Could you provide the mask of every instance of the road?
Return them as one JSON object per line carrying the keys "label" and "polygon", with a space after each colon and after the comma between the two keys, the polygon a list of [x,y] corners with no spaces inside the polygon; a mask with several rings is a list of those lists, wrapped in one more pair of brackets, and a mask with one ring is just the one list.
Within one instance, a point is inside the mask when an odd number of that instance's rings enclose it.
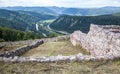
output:
{"label": "road", "polygon": [[66,35],[69,34],[71,34],[64,31],[61,31],[55,30],[50,27],[50,24],[48,24],[47,27],[48,29],[59,33],[62,34]]}

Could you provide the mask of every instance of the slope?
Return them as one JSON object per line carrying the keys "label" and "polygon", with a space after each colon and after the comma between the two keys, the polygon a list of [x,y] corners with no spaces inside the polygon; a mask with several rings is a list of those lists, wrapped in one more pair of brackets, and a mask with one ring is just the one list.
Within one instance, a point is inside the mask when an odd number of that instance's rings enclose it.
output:
{"label": "slope", "polygon": [[56,20],[52,23],[51,23],[50,27],[53,29],[57,30],[64,31],[71,33],[75,31],[76,30],[80,30],[86,33],[89,31],[90,25],[91,23],[95,24],[104,25],[120,25],[120,20],[119,22],[120,18],[119,16],[105,15],[101,15],[103,16],[62,16]]}
{"label": "slope", "polygon": [[5,19],[11,23],[12,23],[9,27],[8,24],[4,24],[5,22],[4,23],[2,19],[1,24],[1,26],[4,26],[19,30],[26,31],[35,31],[35,24],[39,21],[48,19],[52,19],[56,17],[55,16],[49,15],[44,15],[37,13],[30,12],[20,11],[12,11],[8,10],[0,9],[0,18],[4,18],[5,21]]}

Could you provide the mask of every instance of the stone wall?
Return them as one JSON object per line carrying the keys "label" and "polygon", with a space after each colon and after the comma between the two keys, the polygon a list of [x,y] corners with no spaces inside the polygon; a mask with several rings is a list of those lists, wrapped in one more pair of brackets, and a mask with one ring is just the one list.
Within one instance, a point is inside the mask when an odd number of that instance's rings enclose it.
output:
{"label": "stone wall", "polygon": [[[0,61],[9,62],[49,62],[47,63],[54,62],[65,62],[78,61],[98,61],[102,59],[103,58],[97,58],[93,56],[88,55],[84,55],[81,53],[78,54],[69,56],[57,55],[59,56],[42,57],[20,57],[16,56],[12,58],[13,57],[6,58],[8,57],[0,57]],[[107,58],[106,60],[108,60]]]}
{"label": "stone wall", "polygon": [[[41,40],[39,39],[31,42],[31,45],[28,41],[29,45],[26,45],[13,51],[8,52],[1,54],[0,55],[0,61],[9,62],[57,62],[62,61],[66,62],[75,61],[97,61],[102,59],[107,60],[112,59],[112,60],[118,58],[120,58],[119,54],[118,53],[120,53],[119,51],[120,46],[119,42],[120,44],[119,38],[120,40],[119,30],[117,26],[116,28],[111,30],[111,28],[106,26],[107,27],[92,25],[90,29],[90,32],[87,34],[85,34],[80,31],[75,31],[70,37],[69,35],[63,36],[52,38],[41,39]],[[68,40],[70,39],[71,41],[74,46],[78,45],[82,45],[87,51],[91,53],[91,55],[84,55],[81,53],[75,55],[67,56],[60,55],[56,56],[44,57],[21,57],[20,55],[26,52],[31,49],[36,47],[45,42],[52,42],[64,40]],[[114,54],[114,59],[113,56],[112,57],[110,56],[114,53],[113,51],[114,49],[116,53],[117,52],[117,53],[118,54]],[[111,42],[110,46],[108,46],[110,42],[108,41],[114,41],[113,43]],[[108,53],[108,47],[110,51]],[[105,54],[102,53],[107,53]],[[112,34],[112,38],[111,36]],[[108,29],[110,30],[107,30]]]}
{"label": "stone wall", "polygon": [[37,41],[31,43],[31,44],[23,46],[19,48],[18,48],[15,50],[3,53],[0,54],[0,57],[12,57],[19,56],[23,54],[29,50],[33,48],[37,47],[41,44],[43,44],[43,40],[39,40]]}
{"label": "stone wall", "polygon": [[80,31],[75,31],[72,35],[71,33],[70,40],[74,46],[79,45],[83,45],[81,46],[87,50],[87,51],[91,53],[91,55],[96,57],[111,58],[120,57],[120,53],[119,55],[120,51],[120,26],[112,26],[114,25],[110,26],[100,26],[92,24],[91,23],[90,32],[89,30],[88,34],[83,33]]}
{"label": "stone wall", "polygon": [[60,36],[52,38],[39,39],[33,40],[20,41],[12,42],[4,42],[0,43],[0,46],[10,46],[19,45],[23,45],[23,46],[12,51],[8,51],[4,53],[2,53],[1,52],[0,57],[12,57],[19,56],[23,54],[29,50],[39,46],[40,45],[46,42],[53,42],[65,40],[69,40],[70,36],[68,35],[63,35],[65,36]]}

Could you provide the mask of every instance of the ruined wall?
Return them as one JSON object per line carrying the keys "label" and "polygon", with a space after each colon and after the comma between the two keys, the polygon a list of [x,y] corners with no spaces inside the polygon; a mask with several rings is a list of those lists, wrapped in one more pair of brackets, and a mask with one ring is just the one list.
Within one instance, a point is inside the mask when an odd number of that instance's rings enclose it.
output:
{"label": "ruined wall", "polygon": [[96,57],[100,56],[98,57],[111,58],[120,57],[120,53],[119,55],[120,51],[120,26],[100,26],[92,24],[91,23],[90,32],[89,30],[88,34],[85,34],[80,31],[75,31],[70,37],[70,39],[72,43],[74,46],[79,45],[83,45],[81,46],[87,50],[87,51],[91,53],[91,55]]}
{"label": "ruined wall", "polygon": [[[12,58],[10,56],[9,58],[5,57],[0,57],[0,61],[9,62],[49,62],[47,63],[52,62],[65,62],[78,61],[97,61],[101,60],[101,58],[97,58],[93,56],[88,55],[84,55],[81,53],[79,53],[79,54],[67,56],[60,55],[56,56],[44,57],[20,57],[16,56]],[[106,60],[108,60],[107,58]]]}
{"label": "ruined wall", "polygon": [[37,47],[41,44],[43,44],[43,40],[39,40],[39,41],[32,42],[31,44],[22,46],[23,47],[18,48],[15,50],[3,53],[0,54],[0,57],[12,57],[19,56],[31,49]]}
{"label": "ruined wall", "polygon": [[[119,49],[120,47],[120,40],[119,40],[120,38],[119,31],[118,27],[114,29],[107,31],[109,30],[105,30],[103,29],[108,29],[111,27],[105,27],[92,25],[90,29],[90,32],[87,34],[85,34],[80,31],[75,31],[70,37],[69,35],[57,37],[55,38],[48,38],[40,40],[35,41],[29,45],[25,46],[22,47],[17,49],[17,50],[2,54],[0,54],[0,61],[9,62],[58,62],[62,61],[66,62],[75,61],[97,61],[103,59],[105,60],[120,58],[119,54],[118,54],[119,52],[120,53]],[[60,55],[56,56],[44,57],[24,57],[18,56],[29,50],[36,47],[45,42],[51,42],[64,40],[68,40],[70,38],[71,41],[74,46],[78,45],[82,45],[87,51],[91,53],[91,55],[84,55],[81,53],[73,55],[67,56]],[[115,41],[109,45],[111,45],[112,46],[108,46],[110,41]],[[110,51],[108,53],[108,47]],[[117,54],[115,54],[113,53],[116,52],[118,53]],[[111,58],[113,57],[114,54],[114,56],[114,58]],[[114,33],[115,31],[115,35]],[[114,50],[115,50],[114,52],[113,51]],[[110,56],[112,55],[112,57]],[[114,48],[116,49],[113,49]],[[103,54],[104,53],[106,54]]]}
{"label": "ruined wall", "polygon": [[1,53],[0,56],[1,57],[12,57],[19,56],[23,54],[29,50],[39,46],[40,45],[46,42],[52,42],[64,40],[69,40],[70,36],[69,38],[69,35],[63,35],[65,36],[61,36],[53,38],[51,38],[40,39],[32,40],[21,41],[11,42],[4,42],[0,43],[0,46],[10,46],[19,45],[23,45],[23,46],[14,50],[10,51],[6,51],[5,53]]}

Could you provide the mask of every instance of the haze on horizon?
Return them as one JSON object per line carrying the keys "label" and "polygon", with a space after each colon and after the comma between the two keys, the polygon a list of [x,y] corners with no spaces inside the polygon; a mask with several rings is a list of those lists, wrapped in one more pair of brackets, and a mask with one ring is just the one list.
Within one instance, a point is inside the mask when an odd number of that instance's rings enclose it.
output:
{"label": "haze on horizon", "polygon": [[16,6],[23,6],[27,7],[38,6],[51,6],[66,7],[70,7],[85,8],[93,8],[94,7],[95,8],[100,7],[111,6],[120,7],[120,0],[0,0],[0,7],[6,7],[11,6],[9,7],[13,6],[11,7]]}

